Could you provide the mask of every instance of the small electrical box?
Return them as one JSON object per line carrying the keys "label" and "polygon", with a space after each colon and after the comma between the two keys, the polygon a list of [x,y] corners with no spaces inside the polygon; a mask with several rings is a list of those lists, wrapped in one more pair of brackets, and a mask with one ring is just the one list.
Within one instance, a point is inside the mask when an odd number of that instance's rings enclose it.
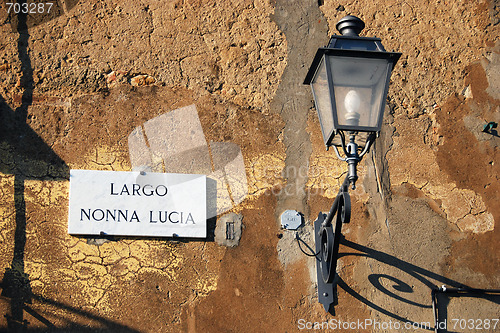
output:
{"label": "small electrical box", "polygon": [[290,230],[295,230],[299,228],[302,224],[302,214],[294,210],[287,210],[282,213],[281,218],[281,222],[282,228]]}

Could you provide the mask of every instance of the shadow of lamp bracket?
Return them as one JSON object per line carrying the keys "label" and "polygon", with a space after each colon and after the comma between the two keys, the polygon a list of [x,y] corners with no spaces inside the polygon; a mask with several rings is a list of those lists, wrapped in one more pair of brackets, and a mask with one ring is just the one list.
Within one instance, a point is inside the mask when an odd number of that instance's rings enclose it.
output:
{"label": "shadow of lamp bracket", "polygon": [[[393,52],[386,52],[379,38],[359,37],[365,25],[361,19],[353,16],[346,16],[335,25],[341,34],[332,36],[327,47],[318,49],[303,83],[311,86],[326,148],[333,147],[338,158],[348,163],[348,173],[328,214],[319,213],[318,219],[314,222],[318,289],[318,300],[328,312],[335,301],[336,267],[338,258],[342,224],[350,222],[351,206],[348,190],[349,184],[354,190],[357,179],[357,165],[369,150],[381,129],[382,121],[391,73],[401,54]],[[349,140],[346,144],[346,132],[349,136]]]}

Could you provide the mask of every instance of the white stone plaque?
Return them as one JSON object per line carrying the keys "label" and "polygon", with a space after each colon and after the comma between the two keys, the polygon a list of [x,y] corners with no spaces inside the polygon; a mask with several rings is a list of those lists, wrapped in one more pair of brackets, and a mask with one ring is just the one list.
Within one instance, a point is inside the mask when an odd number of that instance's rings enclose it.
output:
{"label": "white stone plaque", "polygon": [[76,235],[106,235],[129,236],[174,237],[189,237],[206,238],[206,221],[207,212],[206,195],[206,175],[126,172],[83,170],[70,170],[69,218],[68,233]]}

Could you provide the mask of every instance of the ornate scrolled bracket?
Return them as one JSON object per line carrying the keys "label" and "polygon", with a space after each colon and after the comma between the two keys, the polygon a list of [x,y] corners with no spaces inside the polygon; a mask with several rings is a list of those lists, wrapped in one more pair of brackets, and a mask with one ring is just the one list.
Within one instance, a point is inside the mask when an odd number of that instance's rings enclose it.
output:
{"label": "ornate scrolled bracket", "polygon": [[350,196],[348,192],[349,177],[346,177],[343,184],[340,189],[328,215],[320,213],[317,220],[314,222],[316,251],[318,255],[316,258],[318,282],[318,294],[320,303],[322,303],[326,311],[329,311],[330,306],[335,302],[333,298],[334,292],[337,261],[339,254],[339,248],[342,224],[350,222],[351,212],[351,205]]}
{"label": "ornate scrolled bracket", "polygon": [[324,307],[326,311],[329,311],[330,307],[334,302],[334,291],[335,285],[336,269],[339,253],[342,225],[350,222],[351,214],[351,205],[350,196],[348,192],[350,184],[354,190],[357,177],[356,168],[361,159],[369,150],[375,139],[375,133],[370,133],[364,146],[359,154],[360,147],[355,143],[355,133],[350,133],[350,142],[346,145],[344,132],[338,131],[341,137],[342,147],[345,157],[341,157],[338,147],[334,146],[336,154],[339,159],[347,162],[349,167],[347,175],[327,216],[320,212],[317,220],[314,222],[315,230],[316,257],[318,286],[318,295],[319,301]]}

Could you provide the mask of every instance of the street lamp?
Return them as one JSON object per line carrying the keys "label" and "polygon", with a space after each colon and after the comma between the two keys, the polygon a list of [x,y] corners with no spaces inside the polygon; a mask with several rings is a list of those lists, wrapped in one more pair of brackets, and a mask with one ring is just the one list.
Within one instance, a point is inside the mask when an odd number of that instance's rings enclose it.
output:
{"label": "street lamp", "polygon": [[[391,71],[402,54],[393,52],[386,52],[379,38],[358,37],[365,25],[362,20],[354,16],[346,16],[337,23],[336,28],[342,34],[332,36],[327,47],[318,49],[303,83],[311,86],[326,148],[333,147],[338,158],[348,163],[348,173],[327,216],[321,213],[315,223],[315,237],[317,257],[318,291],[319,300],[327,312],[334,301],[333,292],[342,223],[348,223],[350,219],[350,198],[348,192],[349,183],[354,190],[357,177],[357,164],[368,151],[381,129]],[[365,138],[365,142],[361,145],[356,142],[356,136]],[[346,145],[345,132],[349,134],[349,141]],[[336,217],[334,230],[331,224],[335,215]],[[339,147],[341,147],[345,157],[340,156]]]}

